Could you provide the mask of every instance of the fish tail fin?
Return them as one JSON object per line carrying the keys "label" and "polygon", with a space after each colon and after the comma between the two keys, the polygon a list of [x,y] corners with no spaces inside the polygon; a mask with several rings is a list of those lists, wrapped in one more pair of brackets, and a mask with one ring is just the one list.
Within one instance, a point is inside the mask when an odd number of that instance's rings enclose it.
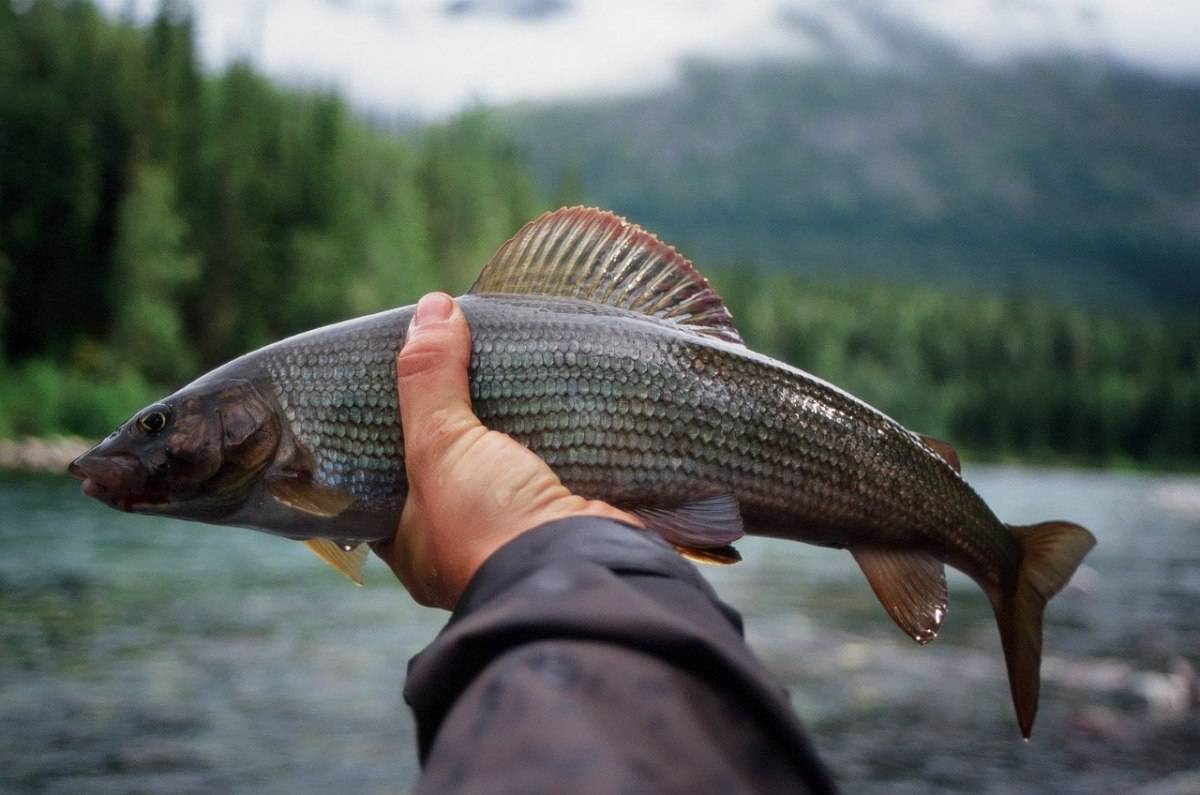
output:
{"label": "fish tail fin", "polygon": [[1008,526],[1020,549],[1021,559],[1015,588],[1011,592],[990,594],[999,627],[1013,701],[1022,735],[1026,740],[1030,737],[1039,697],[1043,617],[1045,605],[1068,581],[1086,554],[1096,543],[1094,536],[1082,526],[1062,521],[1054,521],[1026,526]]}

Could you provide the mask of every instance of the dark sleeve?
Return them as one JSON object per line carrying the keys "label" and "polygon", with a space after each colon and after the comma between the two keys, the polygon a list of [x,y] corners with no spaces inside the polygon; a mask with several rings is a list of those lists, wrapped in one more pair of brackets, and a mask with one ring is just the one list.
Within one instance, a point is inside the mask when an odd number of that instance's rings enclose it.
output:
{"label": "dark sleeve", "polygon": [[833,792],[833,783],[812,751],[785,694],[744,644],[739,615],[721,602],[693,566],[655,538],[612,520],[579,517],[550,523],[518,537],[494,554],[476,573],[451,620],[436,640],[411,662],[404,696],[415,712],[422,772],[418,793],[482,793]]}

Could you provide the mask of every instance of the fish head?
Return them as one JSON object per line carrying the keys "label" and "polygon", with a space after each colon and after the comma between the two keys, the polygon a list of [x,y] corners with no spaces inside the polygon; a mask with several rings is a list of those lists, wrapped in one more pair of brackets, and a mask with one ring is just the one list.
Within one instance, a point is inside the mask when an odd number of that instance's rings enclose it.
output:
{"label": "fish head", "polygon": [[108,437],[69,465],[68,472],[82,480],[83,493],[120,510],[214,521],[238,508],[248,497],[258,479],[274,458],[283,431],[278,413],[249,380],[220,380],[212,383],[198,382],[142,409],[111,433]]}

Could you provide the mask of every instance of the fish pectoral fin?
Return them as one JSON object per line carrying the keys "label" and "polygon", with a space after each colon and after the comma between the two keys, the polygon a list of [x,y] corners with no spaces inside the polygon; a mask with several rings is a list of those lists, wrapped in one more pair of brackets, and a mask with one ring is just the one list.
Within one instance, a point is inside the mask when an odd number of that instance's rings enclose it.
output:
{"label": "fish pectoral fin", "polygon": [[918,433],[917,436],[920,438],[924,445],[944,460],[957,472],[961,474],[961,463],[957,452],[952,445],[933,437]]}
{"label": "fish pectoral fin", "polygon": [[296,510],[321,518],[331,518],[339,515],[355,501],[354,496],[340,489],[322,484],[316,478],[317,464],[311,452],[295,439],[289,439],[280,454],[281,461],[267,473],[265,483],[270,494],[278,501]]}
{"label": "fish pectoral fin", "polygon": [[731,545],[712,548],[698,548],[675,544],[670,545],[683,557],[693,562],[708,565],[730,565],[740,562],[742,558],[738,550]]}
{"label": "fish pectoral fin", "polygon": [[316,555],[325,562],[360,586],[363,584],[362,570],[368,553],[368,545],[359,543],[353,546],[344,542],[321,538],[304,540],[304,544]]}
{"label": "fish pectoral fin", "polygon": [[697,549],[725,547],[745,535],[738,500],[731,494],[719,494],[680,504],[668,506],[635,506],[629,510],[642,520],[648,529],[655,531],[668,542],[679,547]]}
{"label": "fish pectoral fin", "polygon": [[297,477],[280,476],[271,478],[267,481],[268,490],[276,500],[304,513],[324,518],[331,518],[340,514],[354,502],[355,498],[342,490],[322,485],[311,480]]}
{"label": "fish pectoral fin", "polygon": [[918,643],[926,644],[936,637],[947,611],[948,601],[943,563],[927,553],[875,547],[860,547],[850,549],[880,602],[896,624]]}

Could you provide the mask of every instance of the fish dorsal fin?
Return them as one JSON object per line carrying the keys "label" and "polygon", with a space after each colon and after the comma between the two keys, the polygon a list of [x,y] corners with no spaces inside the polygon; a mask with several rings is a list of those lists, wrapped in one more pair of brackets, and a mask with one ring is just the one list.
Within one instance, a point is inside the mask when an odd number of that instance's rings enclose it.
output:
{"label": "fish dorsal fin", "polygon": [[924,445],[944,460],[957,472],[961,474],[961,464],[956,450],[948,443],[927,435],[921,434],[917,434]]}
{"label": "fish dorsal fin", "polygon": [[850,549],[880,602],[896,624],[918,643],[926,644],[935,638],[947,611],[948,601],[944,570],[940,561],[928,554],[873,547],[856,547]]}
{"label": "fish dorsal fin", "polygon": [[357,585],[363,585],[362,571],[367,555],[368,546],[364,544],[358,544],[346,550],[348,544],[322,538],[306,539],[304,544],[322,560],[353,581]]}
{"label": "fish dorsal fin", "polygon": [[610,212],[593,208],[569,207],[546,213],[529,223],[501,247],[485,267],[469,292],[555,296],[591,301],[674,322],[690,332],[738,344],[744,344],[723,301],[688,260],[676,250],[634,224]]}

